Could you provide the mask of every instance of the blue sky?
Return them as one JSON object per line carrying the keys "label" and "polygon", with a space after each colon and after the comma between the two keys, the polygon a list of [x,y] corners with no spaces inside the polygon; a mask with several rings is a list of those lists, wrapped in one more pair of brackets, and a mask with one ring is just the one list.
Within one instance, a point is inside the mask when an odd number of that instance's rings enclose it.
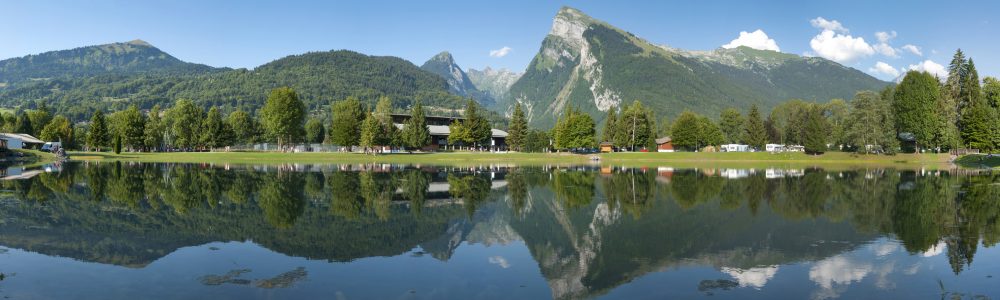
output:
{"label": "blue sky", "polygon": [[[527,66],[550,27],[552,18],[562,5],[571,6],[650,41],[684,49],[707,50],[731,43],[743,31],[750,33],[739,43],[763,48],[777,46],[782,52],[824,56],[887,80],[911,67],[931,70],[947,64],[957,47],[973,57],[981,76],[1000,74],[1000,19],[1000,2],[996,1],[686,1],[358,1],[179,1],[7,1],[0,12],[0,59],[97,44],[142,39],[183,60],[217,66],[252,68],[287,55],[344,48],[374,55],[395,55],[419,64],[442,50],[451,51],[462,68],[505,67],[519,72]],[[502,57],[490,51],[510,48]],[[885,43],[880,42],[877,32],[884,32]]]}

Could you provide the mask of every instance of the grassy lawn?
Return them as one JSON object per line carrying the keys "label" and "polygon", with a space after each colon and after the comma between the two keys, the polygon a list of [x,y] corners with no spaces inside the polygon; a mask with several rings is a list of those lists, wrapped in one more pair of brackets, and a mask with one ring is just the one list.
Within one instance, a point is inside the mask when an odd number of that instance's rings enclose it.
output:
{"label": "grassy lawn", "polygon": [[1000,168],[1000,156],[996,155],[989,157],[986,155],[979,154],[977,155],[966,155],[956,160],[956,164],[964,167],[973,168]]}
{"label": "grassy lawn", "polygon": [[[368,155],[352,153],[288,153],[266,152],[209,152],[187,153],[123,153],[119,155],[103,152],[70,152],[72,160],[114,160],[148,162],[227,163],[389,163],[467,165],[507,163],[521,165],[569,164],[589,164],[591,155],[581,155],[562,153],[474,153],[470,152]],[[723,167],[792,167],[815,166],[831,167],[842,166],[912,167],[947,167],[950,163],[948,154],[903,154],[892,156],[858,155],[847,153],[833,152],[818,156],[806,155],[802,153],[699,153],[680,152],[676,153],[617,153],[601,154],[600,164],[640,166],[668,165],[682,167],[688,166]]]}

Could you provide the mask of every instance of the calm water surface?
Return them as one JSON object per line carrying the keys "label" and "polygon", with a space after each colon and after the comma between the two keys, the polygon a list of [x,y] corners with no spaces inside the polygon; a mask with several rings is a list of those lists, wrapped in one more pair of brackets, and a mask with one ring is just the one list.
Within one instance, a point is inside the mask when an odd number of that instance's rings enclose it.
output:
{"label": "calm water surface", "polygon": [[964,171],[910,171],[871,169],[832,172],[819,169],[708,169],[557,167],[452,167],[377,165],[226,166],[186,164],[70,163],[42,172],[8,169],[7,176],[30,178],[0,181],[0,297],[15,299],[487,299],[598,298],[621,299],[703,298],[775,299],[967,299],[1000,298],[1000,189],[1000,174]]}

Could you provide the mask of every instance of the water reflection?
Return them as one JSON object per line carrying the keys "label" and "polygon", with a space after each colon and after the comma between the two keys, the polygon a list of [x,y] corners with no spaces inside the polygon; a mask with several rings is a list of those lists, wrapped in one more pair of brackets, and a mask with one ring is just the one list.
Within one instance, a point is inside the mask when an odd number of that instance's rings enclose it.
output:
{"label": "water reflection", "polygon": [[[741,297],[751,292],[791,296],[793,290],[768,289],[786,273],[811,283],[798,288],[805,298],[833,298],[870,290],[847,288],[869,280],[873,290],[914,292],[925,297],[924,286],[909,286],[895,277],[932,272],[929,259],[943,253],[956,280],[972,267],[978,251],[990,251],[1000,237],[1000,177],[997,173],[962,171],[902,171],[879,169],[830,172],[818,169],[760,170],[582,167],[493,167],[469,168],[381,165],[222,166],[187,164],[112,163],[64,164],[59,172],[41,172],[28,179],[2,181],[0,245],[46,255],[141,269],[183,247],[230,241],[248,241],[288,256],[336,262],[353,262],[366,257],[429,256],[448,263],[464,244],[526,246],[553,298],[622,297],[632,289],[644,289],[643,276],[653,280],[660,274],[687,273],[692,281],[676,280],[667,285],[693,294]],[[228,285],[280,288],[290,286],[312,272],[291,264],[276,278],[246,275],[249,270],[231,268],[199,277],[205,286]],[[514,264],[504,256],[492,255],[483,259],[503,270]],[[939,281],[941,288],[932,295],[949,293],[950,280]],[[972,286],[971,291],[990,291],[989,286]],[[696,270],[708,266],[714,273]],[[684,296],[675,291],[664,296]]]}

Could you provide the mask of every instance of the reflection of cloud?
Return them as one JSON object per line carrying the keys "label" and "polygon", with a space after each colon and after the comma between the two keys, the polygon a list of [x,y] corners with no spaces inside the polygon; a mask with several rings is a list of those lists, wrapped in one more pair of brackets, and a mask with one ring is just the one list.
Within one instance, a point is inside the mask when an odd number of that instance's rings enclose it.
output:
{"label": "reflection of cloud", "polygon": [[498,265],[500,267],[505,269],[510,267],[509,263],[504,257],[500,256],[493,256],[488,258],[489,263]]}
{"label": "reflection of cloud", "polygon": [[873,250],[877,256],[882,257],[893,253],[898,249],[898,245],[894,243],[887,242],[881,243],[873,246]]}
{"label": "reflection of cloud", "polygon": [[911,266],[911,267],[904,270],[903,273],[907,275],[912,275],[916,274],[921,266],[921,263],[919,262],[915,263]]}
{"label": "reflection of cloud", "polygon": [[722,272],[726,273],[738,281],[741,287],[752,287],[758,289],[762,288],[769,280],[773,278],[778,270],[778,266],[768,266],[766,267],[759,267],[747,269],[731,268],[726,267],[722,268]]}
{"label": "reflection of cloud", "polygon": [[873,271],[873,267],[870,263],[858,262],[844,256],[836,256],[820,261],[813,265],[809,272],[809,278],[823,289],[812,297],[817,299],[836,298],[842,288],[835,289],[835,285],[846,285],[851,283],[860,281]]}
{"label": "reflection of cloud", "polygon": [[944,250],[946,246],[946,245],[943,241],[933,246],[929,249],[921,254],[924,257],[931,257],[936,256],[943,253]]}

